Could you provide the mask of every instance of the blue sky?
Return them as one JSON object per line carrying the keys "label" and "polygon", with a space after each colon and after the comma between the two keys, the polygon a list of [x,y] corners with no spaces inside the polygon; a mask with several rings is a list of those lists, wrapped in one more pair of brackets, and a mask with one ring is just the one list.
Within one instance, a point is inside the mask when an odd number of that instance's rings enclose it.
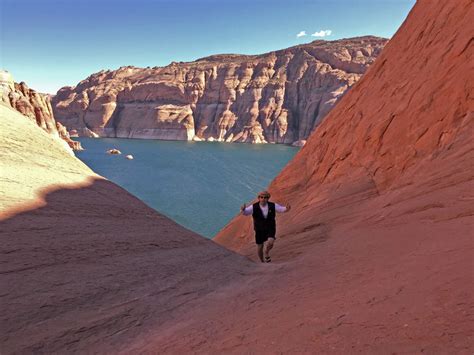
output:
{"label": "blue sky", "polygon": [[[61,86],[74,85],[91,74],[104,69],[115,69],[126,64],[140,67],[168,65],[171,61],[191,61],[208,55],[224,53],[259,54],[321,39],[332,40],[364,35],[374,35],[390,38],[402,23],[416,0],[239,0],[80,0],[0,0],[1,26],[0,67],[11,72],[17,82],[24,81],[32,88],[42,92],[55,93]],[[317,32],[321,37],[310,36]],[[307,34],[298,37],[304,30]]]}

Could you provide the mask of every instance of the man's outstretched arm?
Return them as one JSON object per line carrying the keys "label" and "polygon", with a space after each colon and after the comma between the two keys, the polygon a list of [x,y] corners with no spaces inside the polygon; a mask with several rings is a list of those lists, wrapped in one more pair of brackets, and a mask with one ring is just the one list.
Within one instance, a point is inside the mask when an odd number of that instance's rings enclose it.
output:
{"label": "man's outstretched arm", "polygon": [[285,206],[275,203],[275,208],[276,212],[281,213],[287,212],[290,211],[291,207],[290,204],[286,204]]}
{"label": "man's outstretched arm", "polygon": [[245,203],[241,206],[241,213],[244,215],[251,215],[253,212],[253,205],[249,205],[248,207]]}

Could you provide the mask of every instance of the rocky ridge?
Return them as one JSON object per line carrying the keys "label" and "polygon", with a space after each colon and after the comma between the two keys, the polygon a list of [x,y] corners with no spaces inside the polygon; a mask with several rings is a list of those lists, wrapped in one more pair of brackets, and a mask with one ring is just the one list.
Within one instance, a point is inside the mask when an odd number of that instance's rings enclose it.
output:
{"label": "rocky ridge", "polygon": [[256,143],[282,143],[303,145],[313,128],[319,124],[337,101],[362,75],[379,54],[388,40],[368,36],[334,41],[317,41],[261,55],[216,55],[185,63],[174,62],[165,67],[141,68],[128,66],[112,71],[102,71],[92,75],[74,87],[64,87],[53,97],[53,110],[58,120],[81,135],[90,136],[184,140],[198,140]]}
{"label": "rocky ridge", "polygon": [[53,110],[51,104],[51,97],[46,94],[41,94],[29,88],[25,82],[15,83],[12,76],[9,72],[0,70],[0,103],[16,110],[36,123],[41,128],[54,137],[59,138],[66,142],[69,147],[74,150],[82,150],[80,142],[73,141],[70,136],[66,128],[59,122],[55,121]]}

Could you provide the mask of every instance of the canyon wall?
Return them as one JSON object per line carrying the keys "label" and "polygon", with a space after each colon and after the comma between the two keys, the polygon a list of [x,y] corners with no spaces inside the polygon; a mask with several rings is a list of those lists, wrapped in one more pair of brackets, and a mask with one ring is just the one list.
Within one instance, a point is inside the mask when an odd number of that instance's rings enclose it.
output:
{"label": "canyon wall", "polygon": [[362,75],[379,54],[388,40],[368,36],[334,41],[317,41],[261,55],[216,55],[189,62],[172,63],[166,67],[140,68],[128,66],[112,71],[102,71],[92,75],[74,87],[63,87],[53,98],[53,108],[56,119],[81,135],[90,136],[176,140],[197,140],[256,143],[281,143],[302,145],[315,127],[320,123],[336,102]]}

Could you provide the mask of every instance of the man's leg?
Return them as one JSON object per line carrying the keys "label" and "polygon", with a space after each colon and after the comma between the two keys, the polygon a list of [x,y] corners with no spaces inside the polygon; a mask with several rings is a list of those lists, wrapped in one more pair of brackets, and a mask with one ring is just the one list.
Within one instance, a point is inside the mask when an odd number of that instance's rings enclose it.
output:
{"label": "man's leg", "polygon": [[270,258],[269,252],[273,247],[275,240],[274,238],[268,238],[268,240],[266,242],[265,251],[264,249],[265,259]]}
{"label": "man's leg", "polygon": [[257,244],[258,252],[258,256],[262,263],[263,261],[264,263],[263,253],[264,249],[264,245],[263,243],[261,244]]}

